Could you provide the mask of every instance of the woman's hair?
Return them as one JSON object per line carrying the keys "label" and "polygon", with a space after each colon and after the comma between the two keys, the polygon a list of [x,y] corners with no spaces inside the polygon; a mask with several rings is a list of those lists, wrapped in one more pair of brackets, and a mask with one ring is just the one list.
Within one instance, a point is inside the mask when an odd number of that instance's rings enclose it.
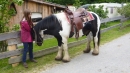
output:
{"label": "woman's hair", "polygon": [[31,13],[29,9],[25,9],[24,12],[24,16],[28,23],[30,27],[33,27],[33,24],[30,16],[29,16]]}

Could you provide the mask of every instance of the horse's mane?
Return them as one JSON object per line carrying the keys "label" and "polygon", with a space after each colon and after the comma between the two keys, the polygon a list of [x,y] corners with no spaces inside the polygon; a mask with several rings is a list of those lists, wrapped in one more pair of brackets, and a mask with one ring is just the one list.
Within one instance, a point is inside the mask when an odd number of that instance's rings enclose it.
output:
{"label": "horse's mane", "polygon": [[52,29],[50,30],[54,29],[57,25],[61,25],[60,24],[56,16],[52,14],[52,15],[49,16],[44,18],[35,25],[34,28],[36,31],[47,29]]}

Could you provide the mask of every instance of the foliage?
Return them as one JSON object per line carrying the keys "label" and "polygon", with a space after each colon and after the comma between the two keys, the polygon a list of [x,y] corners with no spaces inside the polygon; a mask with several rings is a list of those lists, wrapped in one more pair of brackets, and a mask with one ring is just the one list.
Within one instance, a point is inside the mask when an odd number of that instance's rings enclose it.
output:
{"label": "foliage", "polygon": [[88,7],[88,11],[92,11],[98,14],[100,18],[106,18],[108,13],[107,7],[106,10],[103,10],[104,5],[103,7],[103,5],[99,5],[99,7],[97,9],[95,5],[92,5]]}
{"label": "foliage", "polygon": [[123,8],[118,8],[118,12],[122,15],[124,15],[126,17],[130,17],[130,3],[126,3],[128,4],[122,7]]}
{"label": "foliage", "polygon": [[15,12],[13,8],[10,8],[11,3],[15,3],[19,5],[21,5],[23,1],[24,0],[0,0],[0,33],[2,33],[7,31],[9,30],[5,28],[8,28],[8,25],[7,25],[11,17],[14,13]]}
{"label": "foliage", "polygon": [[51,2],[63,5],[72,5],[73,4],[75,0],[42,0],[45,1]]}
{"label": "foliage", "polygon": [[82,2],[79,0],[75,0],[75,3],[72,5],[75,6],[76,8],[80,7],[83,2]]}
{"label": "foliage", "polygon": [[[125,2],[123,3],[130,2],[129,0],[93,0],[94,1],[90,3],[111,3],[109,2],[114,3],[121,3]],[[92,0],[91,0],[91,1],[92,1]]]}
{"label": "foliage", "polygon": [[[79,0],[81,3],[82,1],[81,5],[88,4],[101,3],[106,3],[104,2],[109,3],[111,3],[109,2],[114,3],[123,3],[130,2],[130,0]],[[47,1],[60,4],[63,5],[72,5],[76,3],[76,0],[44,0],[42,1]]]}
{"label": "foliage", "polygon": [[9,30],[15,31],[18,31],[20,28],[20,24],[16,24],[12,26],[14,27]]}
{"label": "foliage", "polygon": [[[15,10],[9,6],[13,3],[17,3],[15,4],[21,5],[23,2],[23,0],[0,0],[0,33],[3,33],[9,31],[10,28],[9,27],[8,23],[11,17],[15,12]],[[5,42],[6,41],[1,41],[0,44],[0,48],[6,48],[7,46]],[[1,50],[0,49],[0,51],[1,51]],[[3,50],[2,49],[2,51],[3,51]]]}

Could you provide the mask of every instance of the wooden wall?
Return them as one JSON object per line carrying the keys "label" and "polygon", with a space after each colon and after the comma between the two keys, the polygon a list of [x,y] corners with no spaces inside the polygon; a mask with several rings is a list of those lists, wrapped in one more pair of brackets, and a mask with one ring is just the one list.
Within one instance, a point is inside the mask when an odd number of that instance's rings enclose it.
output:
{"label": "wooden wall", "polygon": [[17,14],[11,17],[10,21],[9,22],[9,26],[11,26],[15,24],[19,24],[20,21],[23,16],[23,11],[22,6],[15,5],[17,12]]}
{"label": "wooden wall", "polygon": [[11,27],[16,24],[20,24],[19,23],[23,16],[23,11],[26,7],[27,8],[32,12],[38,12],[42,13],[42,16],[43,18],[50,15],[50,13],[51,15],[53,11],[51,10],[53,10],[53,6],[51,6],[39,3],[33,2],[29,2],[31,1],[27,2],[23,2],[25,3],[21,6],[19,6],[15,4],[16,10],[17,10],[17,14],[13,16],[12,17],[9,23],[9,24]]}

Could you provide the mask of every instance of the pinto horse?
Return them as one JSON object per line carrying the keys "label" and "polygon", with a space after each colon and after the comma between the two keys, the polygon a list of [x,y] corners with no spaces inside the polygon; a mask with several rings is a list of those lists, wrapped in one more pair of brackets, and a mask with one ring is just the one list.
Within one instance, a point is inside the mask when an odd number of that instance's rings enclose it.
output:
{"label": "pinto horse", "polygon": [[[71,30],[71,26],[72,27],[70,22],[68,20],[64,12],[60,12],[62,13],[53,14],[47,17],[46,17],[37,23],[33,28],[35,34],[32,36],[35,36],[35,43],[39,46],[41,46],[43,42],[44,36],[44,35],[48,34],[46,35],[52,35],[57,39],[58,45],[58,52],[56,58],[55,56],[55,60],[61,60],[65,62],[69,62],[70,60],[70,55],[69,57],[67,42],[68,44],[68,38],[70,37],[71,33],[70,34]],[[83,21],[83,28],[79,30],[79,32],[78,36],[80,37],[84,35],[88,36],[87,41],[87,47],[84,51],[84,53],[86,53],[90,52],[91,48],[90,50],[90,40],[91,42],[90,37],[91,39],[90,35],[88,35],[91,31],[92,33],[94,45],[94,49],[92,54],[94,55],[98,55],[99,53],[99,49],[100,33],[100,21],[99,17],[96,13],[92,12],[91,12],[94,18],[94,20],[88,21]],[[75,37],[74,34],[73,36]],[[64,55],[63,53],[64,51]]]}

